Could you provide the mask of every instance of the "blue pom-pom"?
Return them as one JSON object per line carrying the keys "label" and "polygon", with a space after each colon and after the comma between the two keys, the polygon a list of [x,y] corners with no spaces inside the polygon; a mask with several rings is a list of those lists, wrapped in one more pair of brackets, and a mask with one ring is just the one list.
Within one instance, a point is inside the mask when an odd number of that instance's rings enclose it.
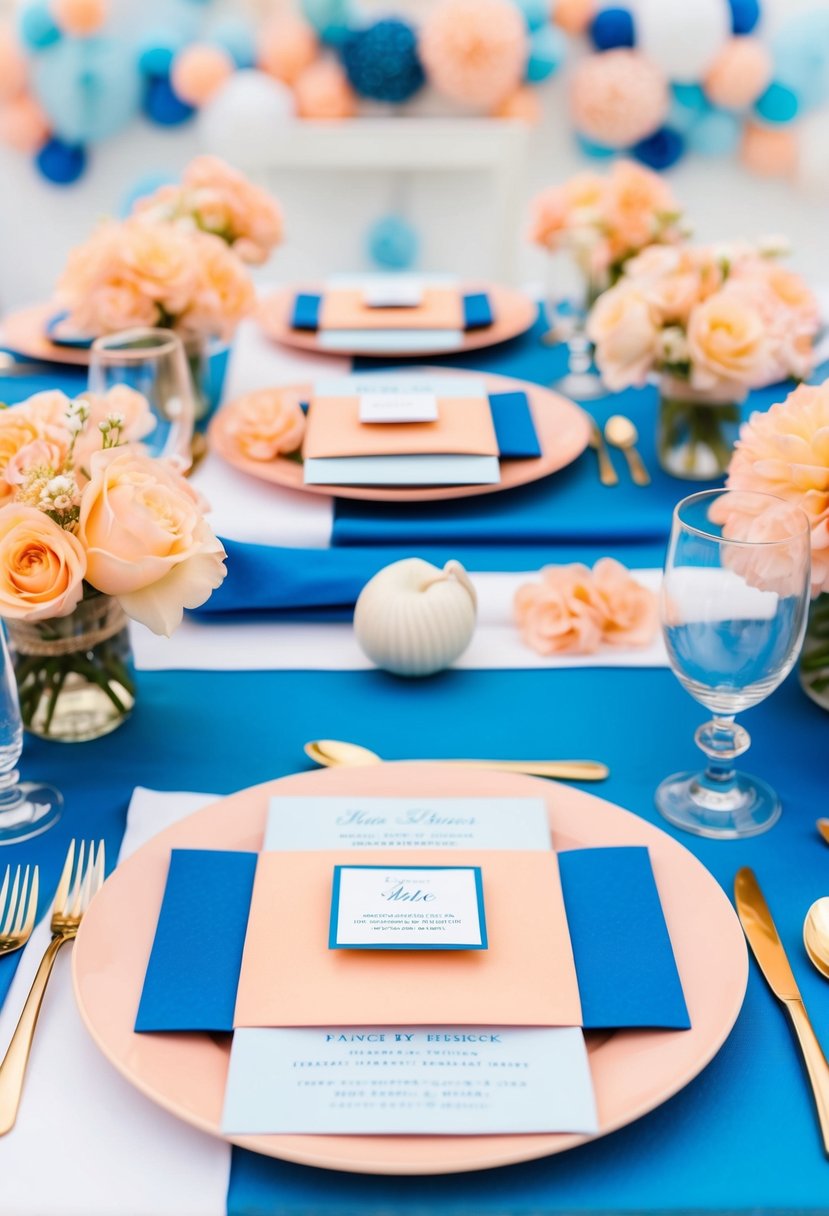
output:
{"label": "blue pom-pom", "polygon": [[538,30],[549,22],[550,14],[550,5],[549,0],[516,0],[517,7],[521,10],[527,26],[530,31]]}
{"label": "blue pom-pom", "polygon": [[141,97],[141,79],[133,50],[124,40],[107,37],[63,40],[46,49],[35,59],[32,81],[34,91],[49,119],[54,133],[68,144],[74,146],[96,143],[112,135],[125,126],[138,111]]}
{"label": "blue pom-pom", "polygon": [[407,220],[400,216],[392,214],[382,218],[373,224],[367,235],[367,247],[369,256],[375,264],[389,270],[404,270],[409,268],[416,262],[419,246],[418,234]]}
{"label": "blue pom-pom", "polygon": [[732,32],[736,35],[743,35],[751,33],[757,25],[760,19],[760,5],[759,0],[728,0],[731,12],[731,22]]}
{"label": "blue pom-pom", "polygon": [[352,8],[352,0],[301,0],[302,14],[315,30],[322,41],[328,45],[338,47],[342,45],[356,23]]}
{"label": "blue pom-pom", "polygon": [[21,41],[28,48],[35,51],[41,50],[59,41],[61,37],[61,31],[52,17],[48,0],[35,0],[23,7],[19,20],[19,33]]}
{"label": "blue pom-pom", "polygon": [[583,154],[593,159],[608,159],[613,157],[617,154],[617,150],[613,148],[598,144],[577,133],[575,137],[577,145]]}
{"label": "blue pom-pom", "polygon": [[687,146],[692,150],[703,155],[717,156],[733,153],[738,146],[741,139],[742,123],[739,117],[733,113],[718,109],[713,109],[703,115],[687,134]]}
{"label": "blue pom-pom", "polygon": [[788,87],[777,82],[773,81],[768,87],[755,104],[755,111],[759,117],[770,123],[779,124],[784,124],[792,121],[798,115],[799,105],[797,95]]}
{"label": "blue pom-pom", "polygon": [[633,47],[635,43],[635,29],[633,15],[628,9],[617,7],[611,7],[600,10],[594,17],[590,27],[590,35],[594,45],[598,50],[603,51],[621,47]]}
{"label": "blue pom-pom", "polygon": [[410,25],[396,17],[380,20],[349,35],[341,48],[342,61],[350,83],[359,95],[382,102],[401,103],[412,97],[424,84],[425,76],[417,51],[417,35]]}
{"label": "blue pom-pom", "polygon": [[257,56],[254,33],[250,23],[241,18],[229,16],[209,27],[207,40],[227,51],[233,59],[237,68],[246,69],[255,67]]}
{"label": "blue pom-pom", "polygon": [[685,140],[680,133],[667,126],[663,126],[651,135],[635,145],[631,150],[633,156],[648,167],[658,171],[666,169],[678,162],[685,150]]}
{"label": "blue pom-pom", "polygon": [[147,31],[140,40],[137,47],[139,69],[145,76],[161,76],[169,73],[174,57],[185,46],[186,38],[176,29],[159,27]]}
{"label": "blue pom-pom", "polygon": [[68,144],[57,138],[52,138],[40,149],[35,158],[35,163],[42,176],[55,184],[64,185],[72,184],[82,176],[86,168],[87,158],[85,149],[81,146]]}
{"label": "blue pom-pom", "polygon": [[131,214],[135,205],[139,200],[152,194],[162,187],[176,183],[175,177],[169,173],[161,172],[147,174],[138,179],[122,197],[119,204],[118,213],[121,218],[125,218]]}
{"label": "blue pom-pom", "polygon": [[195,113],[195,108],[182,101],[174,92],[170,83],[167,74],[149,77],[146,83],[142,107],[145,116],[159,126],[177,126],[191,119]]}
{"label": "blue pom-pom", "polygon": [[526,79],[531,83],[539,83],[554,74],[562,64],[567,54],[567,39],[559,29],[550,25],[545,25],[531,34],[529,42],[529,54],[525,71]]}
{"label": "blue pom-pom", "polygon": [[829,100],[829,11],[822,9],[799,14],[785,25],[775,36],[772,47],[774,60],[774,80],[789,88],[797,96],[801,109],[809,109],[820,105]]}

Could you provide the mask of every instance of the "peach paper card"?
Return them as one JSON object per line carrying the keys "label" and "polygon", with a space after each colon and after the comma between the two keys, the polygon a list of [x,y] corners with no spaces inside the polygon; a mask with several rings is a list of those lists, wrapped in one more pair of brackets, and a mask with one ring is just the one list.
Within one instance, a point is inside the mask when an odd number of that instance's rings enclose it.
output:
{"label": "peach paper card", "polygon": [[359,397],[339,397],[315,396],[309,410],[303,452],[304,459],[363,456],[418,455],[463,455],[498,456],[499,450],[488,399],[484,397],[441,398],[438,402],[438,421],[373,425],[360,422]]}
{"label": "peach paper card", "polygon": [[[272,1027],[338,1025],[482,1025],[563,1026],[582,1025],[578,988],[555,852],[421,850],[350,850],[346,858],[341,852],[262,853],[258,861],[233,1024],[238,1027]],[[328,949],[334,866],[345,861],[350,865],[480,866],[489,943],[486,951],[406,951]]]}
{"label": "peach paper card", "polygon": [[416,329],[431,330],[435,329],[462,330],[464,326],[463,306],[460,292],[455,288],[425,288],[420,304],[413,307],[371,307],[365,304],[362,291],[342,288],[331,288],[324,293],[320,307],[319,326],[320,330],[345,329],[368,329],[375,330]]}

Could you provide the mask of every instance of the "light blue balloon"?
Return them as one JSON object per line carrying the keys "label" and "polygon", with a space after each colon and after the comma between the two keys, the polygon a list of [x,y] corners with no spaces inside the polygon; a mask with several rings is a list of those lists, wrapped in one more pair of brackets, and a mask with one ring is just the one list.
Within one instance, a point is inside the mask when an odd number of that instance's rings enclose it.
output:
{"label": "light blue balloon", "polygon": [[230,54],[238,68],[245,69],[255,66],[257,59],[256,45],[253,28],[244,18],[228,16],[210,26],[207,32],[208,41],[221,47]]}
{"label": "light blue balloon", "polygon": [[795,93],[802,109],[811,109],[829,100],[829,12],[825,8],[799,14],[787,22],[775,37],[772,46],[774,65],[774,79]]}
{"label": "light blue balloon", "polygon": [[23,7],[19,20],[19,33],[22,44],[32,50],[39,51],[61,40],[61,31],[52,17],[48,0],[34,0]]}
{"label": "light blue balloon", "polygon": [[530,35],[529,46],[529,55],[526,67],[526,80],[531,83],[537,83],[546,79],[556,72],[563,62],[567,53],[567,39],[560,29],[548,24],[536,30]]}
{"label": "light blue balloon", "polygon": [[733,153],[738,146],[741,138],[742,124],[741,119],[735,114],[719,109],[713,109],[702,115],[687,133],[686,138],[688,148],[702,155],[717,156]]}
{"label": "light blue balloon", "polygon": [[141,79],[134,50],[119,40],[103,37],[78,40],[64,40],[43,51],[33,63],[33,88],[50,121],[55,134],[69,144],[91,144],[107,138],[125,126],[138,111],[141,98]]}
{"label": "light blue balloon", "polygon": [[377,265],[385,269],[398,271],[408,269],[415,263],[419,248],[418,234],[411,224],[402,216],[391,214],[380,219],[373,224],[367,235],[367,247],[370,258]]}
{"label": "light blue balloon", "polygon": [[539,29],[548,23],[550,18],[550,7],[549,0],[516,0],[517,6],[521,11],[529,30],[534,31]]}
{"label": "light blue balloon", "polygon": [[761,118],[770,123],[779,124],[785,124],[791,122],[797,117],[799,110],[799,101],[797,93],[792,89],[776,81],[772,81],[755,104],[755,111]]}
{"label": "light blue balloon", "polygon": [[593,159],[609,159],[613,157],[617,154],[617,150],[613,148],[598,144],[577,133],[575,139],[580,151],[585,155]]}
{"label": "light blue balloon", "polygon": [[118,213],[121,218],[125,218],[131,214],[135,205],[139,200],[152,194],[157,190],[164,186],[176,183],[177,179],[171,173],[159,171],[145,174],[136,181],[121,197],[118,208]]}
{"label": "light blue balloon", "polygon": [[148,29],[138,42],[137,51],[139,69],[147,76],[163,76],[167,74],[177,53],[186,45],[187,40],[184,34],[173,27],[159,27]]}
{"label": "light blue balloon", "polygon": [[322,40],[334,44],[342,42],[350,29],[358,24],[354,12],[352,0],[301,0],[301,8],[303,16],[314,28]]}
{"label": "light blue balloon", "polygon": [[712,108],[701,87],[697,85],[675,84],[671,86],[671,102],[665,125],[685,136],[690,132],[701,118],[709,112]]}

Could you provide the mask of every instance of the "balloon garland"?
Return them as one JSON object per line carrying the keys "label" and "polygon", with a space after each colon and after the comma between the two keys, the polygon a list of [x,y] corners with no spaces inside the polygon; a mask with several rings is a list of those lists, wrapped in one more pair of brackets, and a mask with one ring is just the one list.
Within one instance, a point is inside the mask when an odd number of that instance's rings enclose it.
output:
{"label": "balloon garland", "polygon": [[[125,128],[138,115],[163,128],[197,120],[214,149],[252,166],[264,155],[275,125],[301,119],[337,120],[359,116],[361,100],[399,108],[426,87],[467,111],[534,122],[541,113],[535,94],[570,55],[575,60],[569,84],[569,115],[576,144],[587,157],[633,156],[654,169],[667,169],[687,154],[738,158],[751,172],[793,179],[807,189],[829,193],[829,16],[826,8],[781,15],[770,35],[763,35],[760,0],[551,0],[432,0],[419,27],[392,12],[378,21],[360,14],[358,0],[297,0],[295,13],[283,12],[259,25],[235,14],[212,18],[210,0],[170,0],[164,26],[121,30],[108,0],[26,0],[14,21],[0,25],[0,141],[31,157],[43,177],[62,186],[79,180],[88,165],[92,148]],[[400,233],[379,231],[378,246],[406,246]]]}

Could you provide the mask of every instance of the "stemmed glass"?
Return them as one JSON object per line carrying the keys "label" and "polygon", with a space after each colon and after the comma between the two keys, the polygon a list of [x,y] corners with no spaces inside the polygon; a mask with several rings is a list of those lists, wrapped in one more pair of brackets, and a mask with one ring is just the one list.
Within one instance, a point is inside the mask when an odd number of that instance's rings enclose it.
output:
{"label": "stemmed glass", "polygon": [[156,420],[156,426],[143,442],[153,455],[171,459],[181,471],[186,471],[192,463],[192,445],[195,416],[195,399],[188,361],[182,342],[172,330],[156,328],[136,328],[98,338],[91,346],[89,369],[89,390],[101,394],[117,385],[125,385],[139,392],[148,400]]}
{"label": "stemmed glass", "polygon": [[48,785],[20,782],[16,767],[23,750],[23,728],[18,699],[17,684],[6,641],[4,629],[0,625],[0,845],[16,843],[41,834],[53,826],[60,818],[63,801],[60,792]]}
{"label": "stemmed glass", "polygon": [[599,275],[581,264],[582,259],[576,258],[582,274],[583,294],[582,299],[567,317],[565,331],[568,355],[568,372],[551,386],[564,395],[583,402],[606,396],[608,391],[601,377],[593,368],[593,345],[587,333],[587,317],[597,298],[608,285],[605,276]]}
{"label": "stemmed glass", "polygon": [[808,517],[799,509],[771,495],[746,491],[712,490],[685,497],[675,509],[661,592],[661,621],[671,667],[684,688],[713,714],[712,720],[696,729],[695,740],[709,761],[704,772],[681,772],[665,779],[656,790],[656,803],[663,816],[675,825],[699,835],[732,839],[764,832],[776,822],[782,809],[776,792],[762,780],[734,769],[733,762],[750,747],[749,734],[733,720],[736,714],[759,703],[781,683],[795,663],[805,633],[810,586],[810,534]]}

